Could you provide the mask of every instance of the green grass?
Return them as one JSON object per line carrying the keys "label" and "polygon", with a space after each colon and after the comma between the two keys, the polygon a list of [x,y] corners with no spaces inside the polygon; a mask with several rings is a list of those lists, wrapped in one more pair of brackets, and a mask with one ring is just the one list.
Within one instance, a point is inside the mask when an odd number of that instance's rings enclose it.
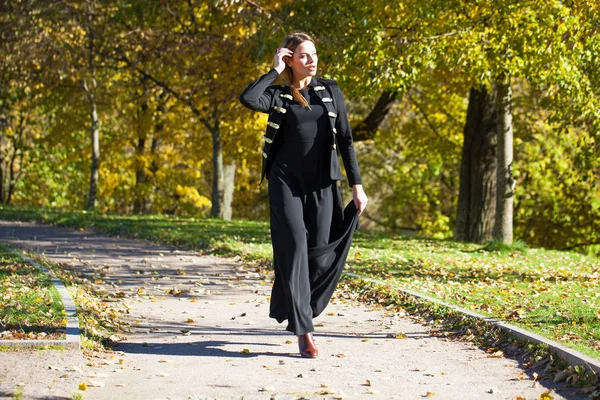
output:
{"label": "green grass", "polygon": [[66,322],[63,305],[59,293],[52,284],[49,277],[41,271],[27,263],[19,257],[9,252],[5,247],[0,247],[0,332],[8,332],[0,337],[4,339],[51,339],[64,338]]}
{"label": "green grass", "polygon": [[[522,243],[507,247],[492,243],[488,246],[358,231],[348,261],[350,271],[391,282],[406,288],[418,291],[491,317],[500,318],[581,351],[595,358],[600,358],[600,260],[575,253],[526,248]],[[238,256],[247,261],[270,262],[271,252],[268,223],[252,221],[226,221],[180,217],[102,215],[95,213],[70,213],[53,210],[25,210],[6,207],[0,210],[0,219],[31,219],[78,228],[89,228],[114,235],[144,238],[194,249],[217,255]]]}

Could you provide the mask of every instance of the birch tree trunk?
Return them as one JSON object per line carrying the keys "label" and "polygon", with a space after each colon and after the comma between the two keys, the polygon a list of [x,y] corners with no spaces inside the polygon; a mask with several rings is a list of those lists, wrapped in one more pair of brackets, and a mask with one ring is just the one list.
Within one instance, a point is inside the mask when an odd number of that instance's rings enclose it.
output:
{"label": "birch tree trunk", "polygon": [[513,215],[515,182],[512,171],[513,155],[513,132],[511,102],[512,93],[509,79],[499,78],[495,85],[496,97],[496,106],[498,117],[498,159],[497,178],[496,213],[493,237],[498,241],[507,244],[512,244],[513,238]]}
{"label": "birch tree trunk", "polygon": [[97,111],[96,94],[96,69],[94,61],[95,45],[95,40],[93,28],[93,14],[88,3],[87,17],[88,23],[88,40],[89,64],[91,78],[89,84],[84,77],[84,88],[87,92],[90,110],[90,115],[91,125],[90,129],[92,148],[92,160],[90,174],[90,180],[89,191],[86,209],[91,210],[95,209],[96,204],[97,190],[99,178],[100,157],[99,120]]}
{"label": "birch tree trunk", "polygon": [[224,187],[223,210],[223,219],[228,220],[232,220],[232,205],[234,193],[235,172],[236,166],[235,160],[224,166]]}

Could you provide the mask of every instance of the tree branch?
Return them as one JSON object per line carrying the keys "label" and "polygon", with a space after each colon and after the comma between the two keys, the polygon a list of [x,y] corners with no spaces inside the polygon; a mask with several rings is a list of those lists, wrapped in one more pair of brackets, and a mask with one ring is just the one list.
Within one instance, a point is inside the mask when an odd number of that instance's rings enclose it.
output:
{"label": "tree branch", "polygon": [[379,127],[385,118],[389,113],[397,97],[398,92],[394,92],[384,91],[370,113],[366,118],[352,129],[353,137],[353,141],[361,141],[373,139]]}

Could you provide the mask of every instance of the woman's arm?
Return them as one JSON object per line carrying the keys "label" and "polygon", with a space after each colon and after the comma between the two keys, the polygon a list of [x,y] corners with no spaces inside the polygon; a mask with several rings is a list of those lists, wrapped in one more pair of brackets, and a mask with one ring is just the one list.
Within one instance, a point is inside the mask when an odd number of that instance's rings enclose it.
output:
{"label": "woman's arm", "polygon": [[293,52],[286,48],[278,48],[274,57],[274,66],[268,73],[262,76],[256,81],[249,85],[240,96],[240,102],[245,106],[253,110],[267,113],[270,111],[273,94],[275,87],[269,87],[273,82],[285,68],[284,58],[292,56]]}
{"label": "woman's arm", "polygon": [[270,111],[272,98],[274,90],[274,87],[269,87],[278,76],[279,74],[276,69],[273,68],[266,74],[262,76],[256,81],[250,84],[242,93],[239,98],[240,102],[245,106],[252,110],[267,113]]}
{"label": "woman's arm", "polygon": [[353,144],[353,140],[343,95],[337,84],[334,83],[332,90],[334,96],[334,100],[337,107],[338,115],[336,126],[336,136],[338,148],[342,157],[342,158],[350,186],[362,184],[359,168]]}
{"label": "woman's arm", "polygon": [[350,186],[352,186],[353,192],[353,199],[359,214],[360,215],[366,207],[368,200],[363,188],[356,155],[353,144],[351,129],[347,114],[343,95],[337,84],[333,83],[333,92],[337,106],[338,116],[336,126],[337,133],[336,135],[338,147],[340,151]]}

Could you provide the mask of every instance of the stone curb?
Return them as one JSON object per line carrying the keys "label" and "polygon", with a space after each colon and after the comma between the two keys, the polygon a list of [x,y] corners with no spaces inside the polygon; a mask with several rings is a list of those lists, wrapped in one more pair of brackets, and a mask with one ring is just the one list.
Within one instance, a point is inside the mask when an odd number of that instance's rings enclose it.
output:
{"label": "stone curb", "polygon": [[585,367],[596,374],[600,374],[600,361],[587,355],[529,331],[496,319],[481,315],[461,307],[456,306],[424,294],[414,291],[383,281],[367,277],[354,273],[344,272],[345,275],[366,281],[378,284],[392,287],[400,292],[413,297],[446,307],[479,320],[496,327],[518,338],[529,342],[547,345],[550,349],[553,352],[564,361],[572,366],[581,365]]}
{"label": "stone curb", "polygon": [[13,248],[9,248],[12,253],[20,257],[49,276],[52,283],[60,294],[66,314],[67,323],[66,328],[66,338],[63,340],[0,340],[0,346],[23,348],[40,348],[48,346],[58,346],[69,349],[80,349],[80,336],[79,321],[77,317],[77,312],[75,304],[72,297],[63,284],[52,272],[20,251]]}

